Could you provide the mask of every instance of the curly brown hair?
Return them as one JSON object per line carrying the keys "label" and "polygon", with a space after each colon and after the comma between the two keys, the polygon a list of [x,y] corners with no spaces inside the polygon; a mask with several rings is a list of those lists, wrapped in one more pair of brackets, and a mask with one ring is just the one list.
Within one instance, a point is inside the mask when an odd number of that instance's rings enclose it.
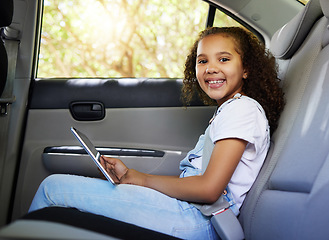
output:
{"label": "curly brown hair", "polygon": [[191,102],[196,92],[206,105],[216,105],[216,101],[208,97],[208,96],[201,88],[198,83],[196,76],[196,57],[198,45],[201,40],[207,36],[216,34],[220,34],[226,37],[233,39],[237,52],[240,54],[243,66],[248,74],[247,78],[243,80],[242,92],[246,95],[254,99],[261,104],[265,111],[271,130],[271,135],[277,127],[279,118],[285,104],[284,98],[284,94],[279,84],[280,82],[277,76],[277,67],[275,59],[269,51],[265,47],[263,43],[259,41],[255,35],[250,32],[239,27],[211,27],[201,32],[198,38],[192,47],[185,63],[184,77],[183,82],[182,94],[184,102],[188,105]]}

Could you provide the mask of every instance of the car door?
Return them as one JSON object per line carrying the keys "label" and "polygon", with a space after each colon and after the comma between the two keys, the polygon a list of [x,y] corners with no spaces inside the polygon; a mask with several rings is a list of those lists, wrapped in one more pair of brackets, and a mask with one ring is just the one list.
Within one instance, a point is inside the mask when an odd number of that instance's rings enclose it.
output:
{"label": "car door", "polygon": [[[31,200],[38,186],[43,179],[50,174],[59,173],[76,174],[99,178],[100,174],[92,161],[81,149],[79,144],[70,131],[71,125],[87,135],[102,154],[120,158],[131,168],[153,174],[179,175],[179,162],[191,148],[205,128],[214,108],[198,106],[184,108],[179,100],[181,82],[172,80],[143,80],[132,87],[119,83],[127,80],[95,80],[94,86],[80,84],[84,79],[73,80],[37,81],[34,86],[28,117],[22,156],[19,180],[17,190],[15,209],[20,209],[22,213],[27,210]],[[98,112],[103,112],[104,117],[99,118]],[[162,94],[166,98],[165,102],[161,103]],[[164,103],[170,99],[172,103]],[[61,101],[57,101],[60,95]],[[168,96],[173,95],[171,100]]]}

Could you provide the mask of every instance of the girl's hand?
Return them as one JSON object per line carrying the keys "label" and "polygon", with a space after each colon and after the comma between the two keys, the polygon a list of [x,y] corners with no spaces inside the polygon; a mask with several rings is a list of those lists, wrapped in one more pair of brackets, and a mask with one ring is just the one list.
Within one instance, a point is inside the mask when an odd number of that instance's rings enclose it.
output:
{"label": "girl's hand", "polygon": [[126,166],[120,159],[101,156],[100,158],[100,162],[103,167],[108,173],[111,176],[115,183],[121,183],[121,179],[125,176],[128,171],[128,169]]}
{"label": "girl's hand", "polygon": [[133,169],[128,169],[124,163],[120,160],[116,158],[112,158],[103,156],[101,156],[100,161],[105,170],[106,170],[113,179],[115,183],[119,184],[131,184],[135,185],[144,186],[147,175],[147,174],[142,173],[137,171]]}

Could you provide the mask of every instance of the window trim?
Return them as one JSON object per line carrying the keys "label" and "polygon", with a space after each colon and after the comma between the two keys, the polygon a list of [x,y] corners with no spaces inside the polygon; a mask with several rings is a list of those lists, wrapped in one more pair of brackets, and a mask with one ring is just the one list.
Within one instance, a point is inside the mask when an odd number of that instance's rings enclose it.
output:
{"label": "window trim", "polygon": [[[257,38],[265,44],[265,40],[262,34],[257,31],[257,30],[247,23],[241,19],[237,17],[231,12],[226,9],[207,0],[203,0],[209,4],[209,9],[207,18],[207,22],[206,27],[212,27],[215,19],[216,11],[211,10],[214,8],[220,11],[227,15],[237,22],[243,26],[251,32],[256,35]],[[208,16],[211,14],[213,14],[213,16]]]}

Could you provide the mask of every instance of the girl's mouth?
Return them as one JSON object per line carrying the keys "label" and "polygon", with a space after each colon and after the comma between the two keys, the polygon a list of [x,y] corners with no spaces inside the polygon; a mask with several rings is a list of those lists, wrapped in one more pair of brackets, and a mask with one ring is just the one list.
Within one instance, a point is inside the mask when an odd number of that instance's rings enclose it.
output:
{"label": "girl's mouth", "polygon": [[211,80],[206,82],[210,83],[208,84],[215,84],[222,83],[226,80]]}
{"label": "girl's mouth", "polygon": [[225,80],[221,79],[222,80],[207,80],[206,82],[210,88],[218,88],[222,86],[224,84]]}

